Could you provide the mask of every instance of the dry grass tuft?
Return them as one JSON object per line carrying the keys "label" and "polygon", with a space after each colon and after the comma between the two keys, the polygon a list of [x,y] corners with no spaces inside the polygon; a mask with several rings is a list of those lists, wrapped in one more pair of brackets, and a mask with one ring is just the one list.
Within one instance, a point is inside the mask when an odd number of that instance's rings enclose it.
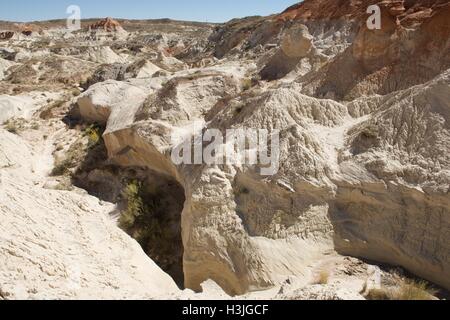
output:
{"label": "dry grass tuft", "polygon": [[313,284],[317,284],[324,285],[329,283],[330,276],[330,272],[327,270],[321,270],[317,275],[315,280]]}
{"label": "dry grass tuft", "polygon": [[19,129],[17,125],[12,121],[8,121],[5,126],[5,129],[9,132],[14,134],[18,134],[19,133]]}
{"label": "dry grass tuft", "polygon": [[246,78],[241,80],[241,87],[242,91],[247,91],[252,88],[252,80],[250,78]]}
{"label": "dry grass tuft", "polygon": [[401,282],[397,287],[391,287],[387,288],[375,289],[370,290],[366,297],[369,300],[407,300],[420,301],[433,300],[436,293],[436,291],[429,287],[429,284],[425,281],[418,281],[406,279]]}

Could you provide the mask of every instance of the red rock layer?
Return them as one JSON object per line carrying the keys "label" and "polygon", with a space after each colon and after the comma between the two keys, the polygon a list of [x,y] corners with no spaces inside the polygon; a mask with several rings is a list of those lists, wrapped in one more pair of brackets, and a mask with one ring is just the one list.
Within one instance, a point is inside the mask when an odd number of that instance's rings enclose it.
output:
{"label": "red rock layer", "polygon": [[285,10],[278,18],[282,20],[293,20],[298,19],[309,20],[326,19],[324,20],[337,19],[355,19],[367,17],[366,11],[369,6],[376,4],[385,9],[389,14],[398,19],[401,24],[405,26],[411,26],[424,21],[431,16],[442,7],[449,4],[449,0],[306,0],[303,2],[292,6]]}
{"label": "red rock layer", "polygon": [[112,32],[117,31],[122,28],[120,24],[120,23],[113,19],[108,17],[93,24],[89,26],[90,31],[91,30],[103,30],[108,32]]}

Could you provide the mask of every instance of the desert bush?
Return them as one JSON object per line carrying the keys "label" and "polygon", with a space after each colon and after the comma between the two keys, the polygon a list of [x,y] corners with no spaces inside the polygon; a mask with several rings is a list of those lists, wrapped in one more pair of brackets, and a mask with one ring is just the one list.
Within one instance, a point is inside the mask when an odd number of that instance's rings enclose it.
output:
{"label": "desert bush", "polygon": [[76,88],[73,88],[71,92],[72,94],[72,96],[76,97],[80,95],[81,93],[80,89]]}
{"label": "desert bush", "polygon": [[435,291],[430,288],[427,282],[423,281],[405,280],[401,285],[395,292],[394,296],[395,300],[431,300],[436,293]]}
{"label": "desert bush", "polygon": [[61,107],[65,102],[64,100],[59,100],[54,102],[48,106],[42,111],[40,112],[39,117],[44,120],[47,120],[52,118],[53,116],[54,118],[53,110]]}
{"label": "desert bush", "polygon": [[143,214],[144,204],[140,194],[142,186],[139,182],[135,181],[131,181],[125,188],[123,194],[126,200],[127,204],[126,211],[122,212],[121,216],[119,220],[120,227],[125,230],[128,230],[134,226],[137,217]]}
{"label": "desert bush", "polygon": [[392,300],[391,290],[385,288],[381,288],[379,289],[373,289],[369,290],[369,291],[365,297],[368,300]]}
{"label": "desert bush", "polygon": [[244,105],[240,104],[239,105],[235,107],[234,111],[234,115],[236,116],[240,114],[241,114],[241,113],[244,109]]}
{"label": "desert bush", "polygon": [[119,219],[119,226],[137,241],[148,255],[163,269],[173,276],[177,283],[183,284],[182,260],[183,254],[183,248],[181,236],[180,213],[183,207],[184,200],[179,202],[178,196],[183,189],[169,189],[157,188],[152,184],[134,180],[128,183],[123,190],[123,195],[125,207]]}
{"label": "desert bush", "polygon": [[11,133],[15,134],[19,134],[21,132],[27,127],[28,127],[29,123],[28,121],[22,118],[16,118],[14,119],[10,119],[4,123],[4,129]]}
{"label": "desert bush", "polygon": [[241,80],[241,87],[243,91],[246,91],[252,88],[252,80],[249,78],[245,78]]}
{"label": "desert bush", "polygon": [[91,125],[85,130],[85,134],[88,138],[88,147],[91,148],[99,144],[100,141],[101,143],[103,130],[100,126],[96,125]]}
{"label": "desert bush", "polygon": [[53,176],[60,176],[64,175],[69,172],[70,166],[71,168],[71,163],[70,159],[66,159],[56,164],[54,168],[52,169],[51,174]]}
{"label": "desert bush", "polygon": [[68,174],[70,170],[71,169],[77,166],[77,163],[79,159],[80,155],[80,150],[83,150],[83,146],[81,142],[77,141],[76,143],[72,144],[68,150],[64,159],[60,161],[56,162],[56,164],[54,168],[53,168],[51,172],[51,176],[60,176]]}
{"label": "desert bush", "polygon": [[5,125],[5,129],[9,132],[14,134],[18,134],[19,132],[19,127],[17,125],[14,121],[8,121]]}
{"label": "desert bush", "polygon": [[70,181],[70,179],[69,179],[59,182],[55,187],[54,185],[53,190],[62,191],[71,191],[73,190],[73,186]]}
{"label": "desert bush", "polygon": [[314,283],[314,284],[318,284],[323,285],[328,284],[330,276],[330,272],[326,270],[321,270],[317,275],[315,280]]}
{"label": "desert bush", "polygon": [[416,301],[425,300],[432,300],[436,293],[429,285],[426,281],[418,281],[406,279],[401,281],[397,287],[393,287],[376,289],[371,289],[365,297],[369,300],[412,300]]}

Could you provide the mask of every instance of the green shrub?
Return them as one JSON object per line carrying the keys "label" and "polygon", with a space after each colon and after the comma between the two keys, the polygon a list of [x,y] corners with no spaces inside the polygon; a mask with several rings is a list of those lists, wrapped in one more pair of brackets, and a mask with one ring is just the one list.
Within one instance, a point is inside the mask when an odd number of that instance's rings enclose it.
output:
{"label": "green shrub", "polygon": [[[162,236],[162,231],[158,219],[156,219],[154,214],[160,204],[155,199],[151,199],[144,189],[142,183],[137,181],[131,181],[125,188],[123,192],[124,197],[126,200],[126,210],[123,211],[119,220],[120,227],[129,233],[145,248],[149,242],[154,244],[156,239]],[[145,201],[143,200],[145,196]]]}
{"label": "green shrub", "polygon": [[127,207],[125,211],[121,215],[119,222],[120,226],[125,230],[128,230],[133,227],[136,221],[136,218],[142,215],[144,210],[144,205],[140,193],[142,185],[136,181],[132,181],[125,187],[124,194],[127,203]]}
{"label": "green shrub", "polygon": [[123,192],[124,204],[124,208],[119,219],[119,226],[139,243],[145,252],[164,270],[174,277],[175,281],[181,286],[183,285],[183,272],[182,268],[183,250],[183,246],[181,236],[180,214],[183,207],[182,202],[178,203],[178,194],[182,194],[182,190],[178,189],[176,185],[160,186],[146,180],[141,182],[134,180],[125,185]]}
{"label": "green shrub", "polygon": [[91,125],[85,130],[85,134],[88,138],[89,139],[88,143],[88,147],[91,148],[97,145],[101,141],[102,137],[102,133],[103,131],[101,127],[97,125]]}
{"label": "green shrub", "polygon": [[68,150],[64,159],[56,163],[55,166],[51,172],[51,176],[60,176],[68,174],[70,169],[76,167],[78,162],[80,159],[81,150],[83,150],[83,145],[79,142],[74,142],[76,143],[72,144]]}
{"label": "green shrub", "polygon": [[81,93],[80,89],[76,88],[74,88],[73,90],[72,88],[71,94],[72,92],[72,96],[76,97],[80,95]]}
{"label": "green shrub", "polygon": [[56,165],[52,170],[51,172],[51,176],[60,176],[64,175],[69,172],[70,166],[71,168],[71,163],[70,159],[66,159],[61,162],[57,164]]}
{"label": "green shrub", "polygon": [[246,91],[252,88],[252,80],[249,78],[245,78],[241,80],[241,85],[242,91]]}

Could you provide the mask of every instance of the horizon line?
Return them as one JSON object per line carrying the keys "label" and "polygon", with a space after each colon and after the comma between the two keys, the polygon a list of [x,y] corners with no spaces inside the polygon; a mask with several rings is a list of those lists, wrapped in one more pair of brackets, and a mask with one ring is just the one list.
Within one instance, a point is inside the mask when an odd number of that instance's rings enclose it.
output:
{"label": "horizon line", "polygon": [[[277,14],[273,13],[266,16],[260,15],[252,15],[237,17],[224,21],[210,21],[206,19],[205,21],[195,20],[187,20],[170,18],[166,17],[162,18],[133,18],[113,17],[109,16],[99,17],[89,17],[80,19],[80,21],[91,20],[95,19],[96,20],[101,20],[109,17],[115,20],[143,21],[149,21],[168,20],[178,22],[202,23],[205,24],[224,24],[237,19],[241,19],[263,17],[270,17]],[[53,18],[41,20],[31,20],[27,21],[11,20],[0,20],[0,22],[5,23],[20,23],[24,24],[29,23],[37,23],[57,21],[63,21],[67,20],[67,17],[63,18]]]}

